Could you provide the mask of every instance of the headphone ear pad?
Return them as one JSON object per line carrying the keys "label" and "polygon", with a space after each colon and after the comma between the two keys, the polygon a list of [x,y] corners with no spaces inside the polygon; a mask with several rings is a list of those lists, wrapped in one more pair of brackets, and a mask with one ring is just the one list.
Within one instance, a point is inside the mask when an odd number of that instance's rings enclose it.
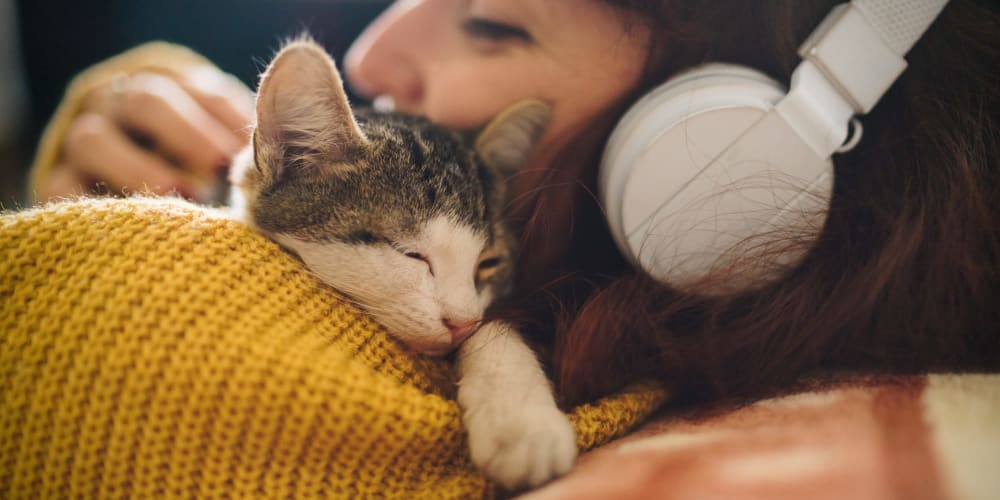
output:
{"label": "headphone ear pad", "polygon": [[[742,200],[747,178],[757,185],[781,178],[785,166],[779,161],[733,163],[716,169],[716,160],[766,117],[786,93],[781,85],[760,72],[742,66],[711,64],[678,75],[640,99],[623,117],[610,136],[600,167],[599,191],[611,231],[625,257],[660,281],[682,288],[698,283],[720,266],[730,263],[734,244],[757,239],[760,229],[776,220],[773,207],[769,212]],[[729,292],[765,278],[767,273],[794,256],[783,255],[783,262],[764,262],[742,282],[730,281],[717,292]],[[775,144],[802,144],[793,130],[781,130]],[[767,224],[754,220],[744,228],[733,224],[734,214],[745,214],[751,220],[757,211]],[[828,159],[808,159],[809,168],[828,173],[831,167]],[[739,175],[729,175],[731,165],[738,165]],[[760,193],[751,193],[746,198],[760,197]],[[807,184],[814,184],[811,172]]]}

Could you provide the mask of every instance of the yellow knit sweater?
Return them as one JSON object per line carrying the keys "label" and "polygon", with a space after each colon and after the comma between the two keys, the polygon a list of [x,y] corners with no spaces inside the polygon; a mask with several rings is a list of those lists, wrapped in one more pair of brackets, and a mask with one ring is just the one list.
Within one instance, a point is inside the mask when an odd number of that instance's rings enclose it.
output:
{"label": "yellow knit sweater", "polygon": [[[268,240],[217,211],[169,199],[82,199],[0,217],[0,496],[7,498],[68,497],[327,497],[466,498],[492,495],[492,487],[469,463],[449,363],[409,353],[369,319],[307,273],[299,262]],[[626,431],[663,401],[663,393],[651,386],[637,386],[612,397],[572,410],[580,447],[588,449]]]}
{"label": "yellow knit sweater", "polygon": [[[493,496],[493,487],[469,462],[449,363],[414,355],[390,339],[379,326],[320,283],[276,245],[218,211],[172,199],[136,198],[69,201],[0,216],[0,498],[124,497],[281,498],[300,497],[476,498]],[[664,401],[664,391],[642,384],[570,412],[581,449],[591,448],[627,431]],[[50,127],[35,163],[36,182],[58,155],[55,150],[82,92],[96,80],[93,72],[80,77]],[[106,63],[99,73],[120,69]],[[164,45],[152,51],[182,50]]]}

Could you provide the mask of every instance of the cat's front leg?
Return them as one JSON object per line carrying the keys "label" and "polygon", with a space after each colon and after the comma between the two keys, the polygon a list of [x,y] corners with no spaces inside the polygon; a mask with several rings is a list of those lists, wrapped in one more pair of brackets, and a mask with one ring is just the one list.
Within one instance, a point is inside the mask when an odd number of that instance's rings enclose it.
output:
{"label": "cat's front leg", "polygon": [[460,375],[458,401],[463,411],[463,421],[468,433],[472,461],[492,479],[508,488],[538,485],[570,470],[577,455],[574,430],[565,415],[556,406],[550,383],[533,351],[526,345],[516,330],[503,322],[492,322],[485,325],[461,346],[459,353]]}

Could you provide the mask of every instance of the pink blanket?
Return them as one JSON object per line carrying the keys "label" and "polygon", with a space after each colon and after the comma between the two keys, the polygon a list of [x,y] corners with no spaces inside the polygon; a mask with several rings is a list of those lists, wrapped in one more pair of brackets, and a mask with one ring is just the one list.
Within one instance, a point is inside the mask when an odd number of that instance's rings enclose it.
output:
{"label": "pink blanket", "polygon": [[889,377],[842,383],[816,390],[768,400],[719,415],[691,419],[668,415],[654,420],[628,436],[584,455],[569,475],[521,498],[525,500],[598,499],[987,499],[1000,500],[1000,375],[934,375],[906,377]]}

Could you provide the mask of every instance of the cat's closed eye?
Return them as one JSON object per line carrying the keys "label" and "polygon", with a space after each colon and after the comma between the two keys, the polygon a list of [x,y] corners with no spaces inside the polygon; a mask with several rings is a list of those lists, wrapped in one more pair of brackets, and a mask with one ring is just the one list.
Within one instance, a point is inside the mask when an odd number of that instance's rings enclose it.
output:
{"label": "cat's closed eye", "polygon": [[431,265],[429,258],[425,255],[419,252],[403,250],[399,250],[403,255],[409,258],[420,261],[427,265],[429,271],[432,276],[434,275],[433,267]]}
{"label": "cat's closed eye", "polygon": [[476,280],[479,281],[483,281],[488,279],[494,275],[502,260],[498,257],[491,257],[483,260],[478,264]]}

